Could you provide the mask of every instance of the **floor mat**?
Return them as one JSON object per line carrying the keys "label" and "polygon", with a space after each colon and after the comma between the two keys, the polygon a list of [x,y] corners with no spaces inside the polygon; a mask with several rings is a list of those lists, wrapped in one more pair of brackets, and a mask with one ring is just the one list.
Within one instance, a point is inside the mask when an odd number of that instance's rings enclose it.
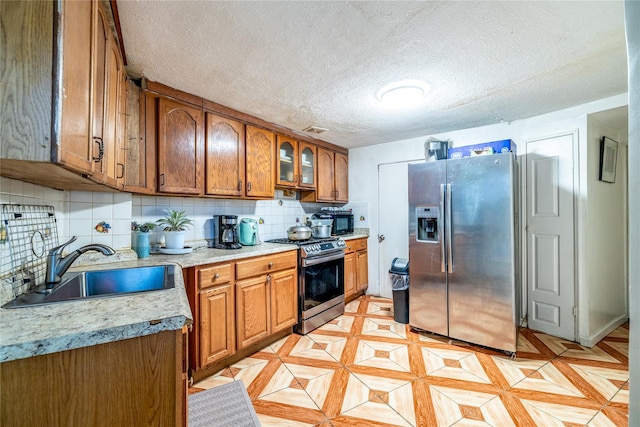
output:
{"label": "floor mat", "polygon": [[260,426],[259,422],[252,404],[245,387],[242,381],[233,381],[233,382],[204,391],[190,395],[188,403],[188,423],[189,427],[249,427]]}

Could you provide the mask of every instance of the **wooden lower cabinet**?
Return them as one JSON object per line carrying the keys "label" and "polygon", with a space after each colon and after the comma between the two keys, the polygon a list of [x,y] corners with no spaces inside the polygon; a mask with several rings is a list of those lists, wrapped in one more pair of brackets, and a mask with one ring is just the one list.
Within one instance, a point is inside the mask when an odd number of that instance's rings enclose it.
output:
{"label": "wooden lower cabinet", "polygon": [[200,292],[200,308],[199,312],[200,332],[200,366],[205,366],[235,353],[235,303],[234,286],[228,283],[227,284],[210,288]]}
{"label": "wooden lower cabinet", "polygon": [[368,253],[366,249],[356,251],[357,280],[356,283],[356,291],[360,291],[365,290],[368,286]]}
{"label": "wooden lower cabinet", "polygon": [[183,331],[167,331],[145,336],[6,362],[0,364],[1,394],[0,426],[17,426],[185,426],[187,421],[186,412],[186,367],[183,363]]}
{"label": "wooden lower cabinet", "polygon": [[357,270],[356,265],[356,255],[352,250],[350,253],[346,253],[344,260],[344,284],[345,298],[348,298],[356,293]]}
{"label": "wooden lower cabinet", "polygon": [[345,241],[346,245],[345,252],[344,270],[345,278],[345,300],[351,300],[368,288],[368,263],[367,238],[360,238]]}
{"label": "wooden lower cabinet", "polygon": [[270,284],[271,288],[270,292],[271,300],[271,333],[275,333],[284,329],[289,328],[297,323],[298,311],[298,298],[297,275],[297,269],[291,269],[275,273],[271,277]]}
{"label": "wooden lower cabinet", "polygon": [[184,270],[187,286],[187,293],[194,317],[194,330],[190,333],[189,352],[189,367],[194,371],[223,364],[225,359],[231,356],[238,357],[236,353],[291,327],[297,322],[298,311],[297,250],[289,252],[243,259],[236,261],[189,268]]}
{"label": "wooden lower cabinet", "polygon": [[238,350],[245,348],[272,334],[292,326],[297,322],[297,303],[298,299],[297,284],[297,254],[296,251],[267,256],[236,262],[236,308],[237,338]]}
{"label": "wooden lower cabinet", "polygon": [[237,297],[236,302],[237,328],[238,348],[240,349],[245,348],[258,341],[267,337],[270,333],[269,284],[267,275],[240,281],[236,284]]}

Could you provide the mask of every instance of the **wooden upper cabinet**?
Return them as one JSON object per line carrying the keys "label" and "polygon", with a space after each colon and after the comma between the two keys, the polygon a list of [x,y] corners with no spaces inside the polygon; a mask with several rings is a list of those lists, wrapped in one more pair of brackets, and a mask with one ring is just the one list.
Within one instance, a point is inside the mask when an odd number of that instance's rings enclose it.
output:
{"label": "wooden upper cabinet", "polygon": [[316,147],[308,143],[302,141],[298,141],[282,134],[277,134],[277,151],[276,156],[277,160],[276,181],[276,185],[282,187],[290,187],[311,190],[315,188],[316,176]]}
{"label": "wooden upper cabinet", "polygon": [[299,149],[298,154],[298,181],[297,185],[302,188],[309,189],[315,189],[317,176],[316,171],[316,155],[317,150],[316,146],[302,141],[300,141],[298,145]]}
{"label": "wooden upper cabinet", "polygon": [[246,145],[245,149],[246,171],[246,196],[253,198],[273,198],[275,194],[275,174],[274,170],[275,166],[275,135],[272,131],[248,125],[246,127]]}
{"label": "wooden upper cabinet", "polygon": [[317,155],[317,181],[315,200],[319,202],[348,202],[348,156],[344,154],[338,153],[318,146]]}
{"label": "wooden upper cabinet", "polygon": [[164,98],[158,98],[158,123],[157,146],[158,170],[158,191],[164,193],[202,194],[202,177],[201,168],[203,153],[203,111],[198,108]]}
{"label": "wooden upper cabinet", "polygon": [[318,180],[316,188],[316,201],[335,201],[334,193],[334,177],[335,173],[334,158],[334,152],[320,147],[318,149],[317,159],[318,175],[317,173]]}
{"label": "wooden upper cabinet", "polygon": [[57,153],[57,161],[70,169],[91,175],[93,168],[93,148],[90,137],[93,132],[93,124],[91,118],[92,107],[91,103],[92,79],[92,24],[97,17],[97,2],[81,1],[70,1],[63,1],[63,49],[61,108],[59,145]]}
{"label": "wooden upper cabinet", "polygon": [[124,64],[117,44],[109,28],[104,9],[101,6],[98,10],[96,27],[93,74],[94,78],[93,101],[94,108],[92,116],[93,130],[93,146],[94,172],[91,179],[116,187],[118,175],[121,175],[122,167],[119,172],[117,165],[119,152],[122,146],[122,137],[124,130],[118,125],[120,121],[119,112],[120,108],[119,103],[122,96],[121,89]]}
{"label": "wooden upper cabinet", "polygon": [[343,202],[347,203],[349,201],[348,184],[348,156],[340,153],[335,153],[334,160],[335,174],[334,178],[335,196],[335,202]]}
{"label": "wooden upper cabinet", "polygon": [[298,162],[298,141],[290,137],[279,134],[277,136],[277,148],[276,163],[277,167],[276,174],[276,185],[280,186],[291,187],[297,186],[298,178],[298,170],[297,166]]}
{"label": "wooden upper cabinet", "polygon": [[238,121],[229,119],[207,112],[206,116],[205,165],[206,174],[205,181],[205,192],[209,195],[214,195],[240,197],[244,195],[245,185],[245,129],[244,124]]}

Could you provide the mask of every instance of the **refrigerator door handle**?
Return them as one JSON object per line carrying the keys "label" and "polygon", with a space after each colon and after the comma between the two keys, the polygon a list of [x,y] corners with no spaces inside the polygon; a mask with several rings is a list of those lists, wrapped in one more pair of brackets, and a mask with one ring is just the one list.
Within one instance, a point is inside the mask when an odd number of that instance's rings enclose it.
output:
{"label": "refrigerator door handle", "polygon": [[447,261],[447,273],[453,273],[453,262],[452,249],[453,243],[452,239],[453,235],[452,230],[452,205],[451,201],[452,197],[452,193],[451,184],[447,184],[446,193],[446,202],[445,211],[447,219],[446,220],[446,225],[445,229],[446,233]]}
{"label": "refrigerator door handle", "polygon": [[[446,272],[446,261],[445,244],[444,233],[441,233],[441,238],[440,236],[439,240],[441,251],[441,272]],[[445,185],[441,183],[440,188],[440,209],[441,215],[444,215],[445,191]],[[438,224],[442,231],[444,223]],[[442,221],[442,219],[440,218],[437,220]]]}

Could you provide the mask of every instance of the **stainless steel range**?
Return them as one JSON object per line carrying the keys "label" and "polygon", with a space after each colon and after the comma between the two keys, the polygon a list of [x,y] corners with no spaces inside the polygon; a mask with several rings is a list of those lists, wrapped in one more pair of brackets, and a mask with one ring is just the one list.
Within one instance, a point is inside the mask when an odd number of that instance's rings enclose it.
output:
{"label": "stainless steel range", "polygon": [[294,327],[294,331],[301,334],[306,334],[344,313],[344,254],[345,242],[338,238],[329,238],[319,239],[313,238],[308,240],[300,241],[285,239],[276,239],[266,241],[272,243],[278,243],[295,244],[299,246],[298,259],[299,309],[298,324]]}

